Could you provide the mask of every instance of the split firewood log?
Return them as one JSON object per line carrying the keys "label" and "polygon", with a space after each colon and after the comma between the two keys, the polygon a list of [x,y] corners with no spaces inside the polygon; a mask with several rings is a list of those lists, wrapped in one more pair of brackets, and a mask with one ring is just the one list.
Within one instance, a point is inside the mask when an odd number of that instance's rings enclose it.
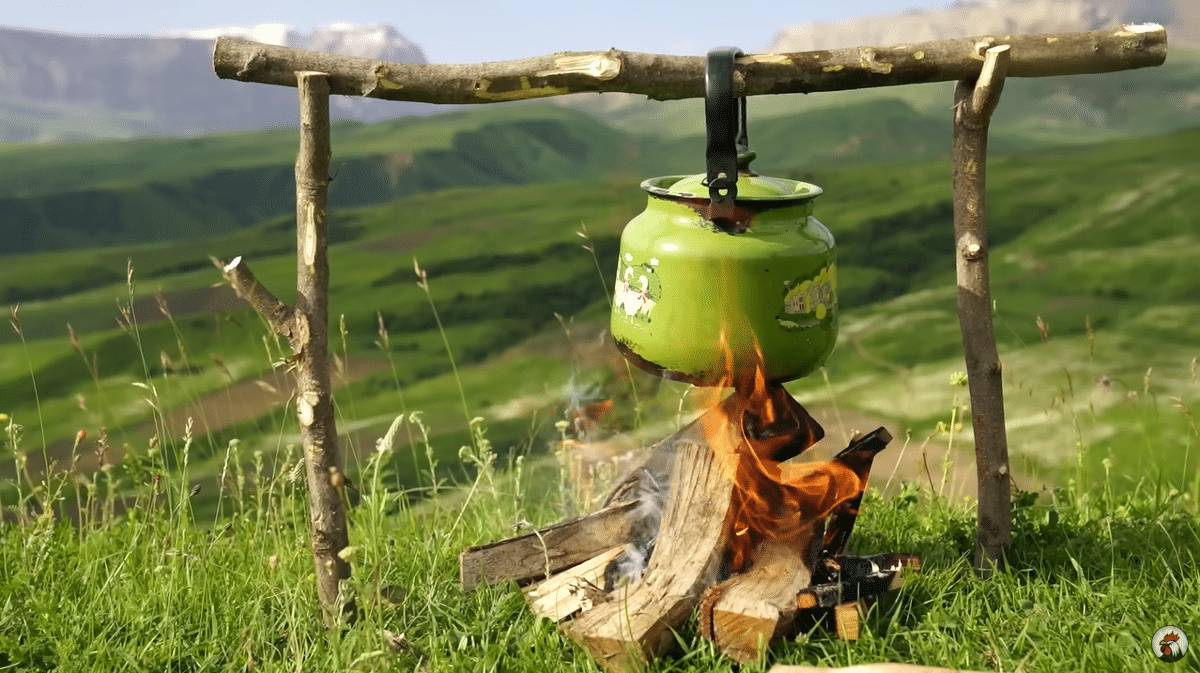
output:
{"label": "split firewood log", "polygon": [[839,604],[832,609],[832,618],[835,637],[840,640],[849,641],[855,641],[859,639],[860,633],[860,616],[863,609],[863,603],[859,600]]}
{"label": "split firewood log", "polygon": [[535,532],[489,544],[465,549],[460,556],[460,579],[464,590],[470,590],[481,584],[492,584],[511,580],[521,583],[547,578],[552,574],[579,564],[631,539],[636,523],[636,502],[624,502],[607,507],[587,516],[562,522]]}
{"label": "split firewood log", "polygon": [[618,545],[629,544],[641,550],[650,549],[658,532],[663,508],[661,502],[669,488],[671,468],[679,446],[705,444],[704,429],[721,424],[741,402],[732,396],[674,434],[651,447],[645,460],[622,478],[605,500],[602,510],[523,535],[464,550],[460,556],[460,579],[464,590],[470,590],[481,584],[493,584],[511,580],[522,584],[545,579],[550,575],[584,562]]}
{"label": "split firewood log", "polygon": [[796,594],[810,583],[823,539],[823,523],[817,520],[808,528],[800,539],[788,540],[768,539],[761,544],[750,569],[708,589],[700,608],[701,633],[716,644],[727,656],[744,663],[756,660],[762,650],[774,640],[787,634],[792,628],[797,610]]}
{"label": "split firewood log", "polygon": [[[674,633],[691,614],[704,588],[715,581],[729,534],[727,520],[730,510],[732,482],[707,442],[688,442],[677,449],[671,473],[670,490],[656,541],[656,548],[640,581],[621,587],[609,601],[586,612],[564,627],[567,633],[589,651],[599,664],[608,670],[627,671],[640,669],[646,660],[666,653],[675,643]],[[726,427],[725,432],[732,435],[737,429]]]}
{"label": "split firewood log", "polygon": [[606,572],[609,566],[625,552],[624,545],[615,547],[583,563],[555,575],[524,590],[531,610],[537,615],[557,623],[570,618],[604,600],[606,592]]}
{"label": "split firewood log", "polygon": [[983,673],[961,669],[952,669],[895,663],[876,663],[834,668],[810,666],[784,665],[778,665],[771,668],[768,673]]}

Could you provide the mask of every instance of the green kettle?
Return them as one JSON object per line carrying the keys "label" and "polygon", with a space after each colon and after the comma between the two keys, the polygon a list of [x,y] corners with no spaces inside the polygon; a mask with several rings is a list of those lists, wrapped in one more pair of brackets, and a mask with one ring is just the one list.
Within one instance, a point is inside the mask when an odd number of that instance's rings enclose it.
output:
{"label": "green kettle", "polygon": [[823,364],[834,348],[837,330],[835,242],[829,230],[812,215],[814,200],[823,190],[806,182],[757,175],[748,168],[754,156],[747,146],[745,98],[735,98],[733,84],[734,61],[742,52],[734,47],[710,50],[707,58],[705,111],[707,132],[706,174],[650,178],[640,185],[648,194],[647,207],[623,229],[612,305],[611,334],[622,353],[636,365],[655,374],[700,385],[729,385],[753,376],[775,384],[805,376]]}

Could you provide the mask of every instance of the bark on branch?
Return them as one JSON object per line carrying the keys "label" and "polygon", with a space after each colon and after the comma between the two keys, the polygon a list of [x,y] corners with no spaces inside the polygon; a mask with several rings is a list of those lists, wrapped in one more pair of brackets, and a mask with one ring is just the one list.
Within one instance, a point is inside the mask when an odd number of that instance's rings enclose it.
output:
{"label": "bark on branch", "polygon": [[210,258],[215,266],[219,269],[237,296],[246,302],[261,316],[266,320],[274,332],[285,339],[294,347],[292,340],[294,333],[294,309],[280,300],[259,282],[243,258],[239,256],[226,263],[214,258]]}
{"label": "bark on branch", "polygon": [[1011,49],[1006,45],[988,49],[979,79],[959,81],[955,95],[953,159],[954,163],[954,207],[958,314],[968,379],[975,447],[978,485],[978,517],[975,565],[978,570],[987,573],[1003,562],[1011,539],[1011,510],[1009,464],[1003,400],[1002,372],[994,334],[988,265],[988,246],[986,208],[986,166],[989,124],[1003,88],[1005,77],[1011,66]]}
{"label": "bark on branch", "polygon": [[339,595],[339,583],[350,576],[350,564],[338,554],[349,545],[345,508],[341,490],[345,482],[338,449],[328,358],[328,294],[329,272],[327,254],[326,210],[330,155],[329,90],[326,75],[315,72],[294,73],[299,90],[300,142],[295,166],[297,246],[297,306],[288,306],[261,284],[240,256],[226,264],[213,260],[237,294],[268,322],[273,330],[287,339],[294,353],[297,388],[296,406],[306,466],[311,539],[318,597],[327,622],[334,623],[340,614],[352,614],[352,603]]}
{"label": "bark on branch", "polygon": [[[511,61],[457,65],[401,64],[262,44],[235,38],[217,38],[214,49],[214,70],[219,78],[296,87],[295,72],[313,70],[328,73],[331,94],[448,104],[478,104],[589,92],[625,92],[662,100],[704,96],[704,58],[608,50],[604,52],[568,52]],[[980,75],[986,49],[1001,43],[1012,46],[1009,77],[1037,77],[1107,72],[1161,65],[1167,56],[1167,31],[1158,24],[1138,24],[1092,32],[1040,35],[970,37],[885,47],[864,47],[782,54],[747,55],[737,59],[735,89],[741,95],[804,93],[942,81],[975,80]]]}
{"label": "bark on branch", "polygon": [[328,299],[329,269],[327,255],[326,209],[331,151],[330,143],[329,90],[327,75],[319,72],[298,72],[294,75],[299,88],[300,143],[295,165],[297,248],[296,348],[297,354],[297,413],[306,460],[310,526],[319,600],[327,618],[332,621],[339,610],[347,610],[346,601],[339,600],[339,582],[350,577],[350,565],[338,554],[349,545],[344,501],[339,491],[344,483],[334,416],[328,352]]}

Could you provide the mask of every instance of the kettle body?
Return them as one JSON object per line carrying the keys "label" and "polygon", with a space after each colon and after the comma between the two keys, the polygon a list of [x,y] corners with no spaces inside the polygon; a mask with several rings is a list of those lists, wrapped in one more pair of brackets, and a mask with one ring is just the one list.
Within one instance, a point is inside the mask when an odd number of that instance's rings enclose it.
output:
{"label": "kettle body", "polygon": [[641,183],[648,196],[646,209],[627,224],[622,234],[612,306],[611,333],[619,349],[638,366],[659,375],[700,385],[726,385],[743,376],[759,376],[769,382],[782,382],[805,376],[823,364],[835,346],[838,319],[835,244],[832,234],[811,212],[821,188],[802,182],[752,175],[743,177],[732,210],[720,225],[709,215],[703,176],[665,176]]}

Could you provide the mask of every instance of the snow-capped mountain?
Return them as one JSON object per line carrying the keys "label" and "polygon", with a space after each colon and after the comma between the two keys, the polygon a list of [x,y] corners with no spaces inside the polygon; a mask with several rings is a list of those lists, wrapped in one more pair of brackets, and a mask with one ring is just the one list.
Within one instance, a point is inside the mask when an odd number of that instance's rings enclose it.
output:
{"label": "snow-capped mountain", "polygon": [[[234,35],[276,44],[409,63],[426,62],[421,49],[390,26],[337,24],[302,33],[277,23],[244,28],[212,29],[154,36],[111,36],[79,35],[0,27],[0,141],[38,141],[155,135],[189,135],[293,125],[297,122],[294,90],[218,80],[211,68],[212,40],[219,35]],[[336,118],[372,121],[435,110],[434,106],[334,97],[331,111]]]}
{"label": "snow-capped mountain", "polygon": [[347,23],[334,23],[304,33],[281,23],[266,23],[248,27],[233,27],[185,31],[171,36],[211,41],[220,36],[239,37],[263,43],[405,63],[426,63],[426,58],[420,47],[408,40],[395,28],[386,24],[363,25]]}

